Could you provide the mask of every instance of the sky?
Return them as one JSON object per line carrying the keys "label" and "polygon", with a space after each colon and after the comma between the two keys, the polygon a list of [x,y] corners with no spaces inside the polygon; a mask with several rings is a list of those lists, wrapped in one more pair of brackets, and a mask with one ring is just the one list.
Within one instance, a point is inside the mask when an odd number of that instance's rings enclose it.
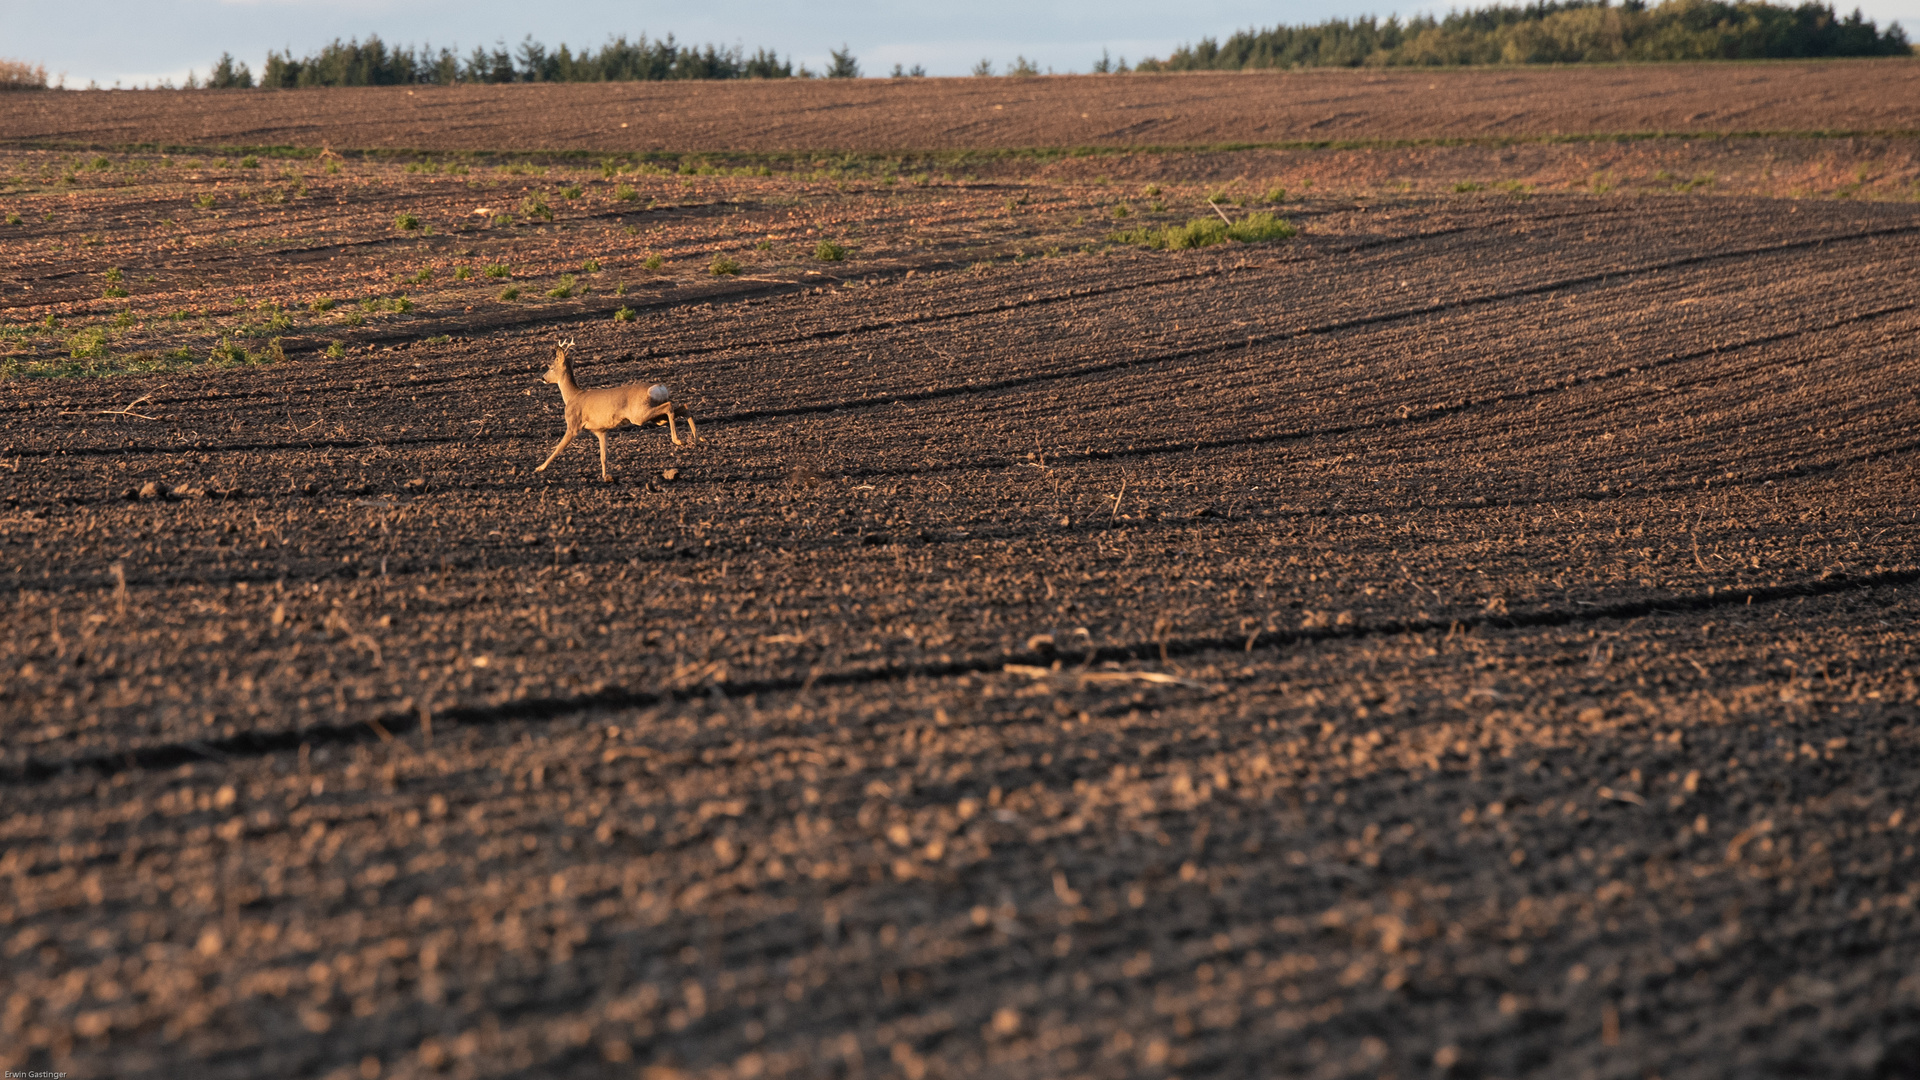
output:
{"label": "sky", "polygon": [[[922,65],[930,75],[963,75],[984,58],[1000,72],[1018,56],[1060,73],[1087,71],[1105,50],[1116,59],[1166,55],[1179,45],[1244,29],[1366,15],[1442,13],[1453,4],[1413,1],[1403,4],[1365,0],[1189,0],[1174,5],[1160,0],[950,0],[943,5],[911,0],[708,0],[698,3],[586,0],[551,6],[503,0],[75,0],[72,6],[38,0],[0,0],[0,56],[46,66],[51,80],[64,73],[69,87],[181,83],[190,70],[203,75],[224,51],[258,72],[269,50],[309,54],[329,41],[377,34],[391,44],[454,46],[463,56],[476,46],[516,45],[529,34],[549,46],[596,47],[613,34],[661,36],[671,32],[683,43],[769,48],[818,72],[827,65],[830,49],[850,47],[866,75],[886,75],[894,66]],[[1873,0],[1860,8],[1883,27],[1896,20],[1920,41],[1920,0]]]}

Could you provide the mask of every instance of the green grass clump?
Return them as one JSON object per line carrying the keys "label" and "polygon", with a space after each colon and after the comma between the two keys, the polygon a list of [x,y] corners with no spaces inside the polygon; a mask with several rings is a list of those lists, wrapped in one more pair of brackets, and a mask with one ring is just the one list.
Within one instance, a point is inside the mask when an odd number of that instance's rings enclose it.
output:
{"label": "green grass clump", "polygon": [[709,272],[715,276],[725,276],[738,275],[741,271],[741,265],[737,260],[724,255],[716,257],[709,266]]}
{"label": "green grass clump", "polygon": [[194,201],[195,205],[202,209],[211,209],[216,205],[217,199],[216,195],[212,192],[208,192],[197,195]]}
{"label": "green grass clump", "polygon": [[583,190],[580,186],[574,185],[570,185],[560,189],[559,195],[569,200],[575,199],[581,196]]}
{"label": "green grass clump", "polygon": [[512,301],[517,299],[521,294],[520,288],[516,286],[510,286],[500,292],[499,299],[503,301]]}
{"label": "green grass clump", "polygon": [[324,356],[329,359],[341,359],[345,354],[344,350],[339,342],[331,342],[323,352]]}
{"label": "green grass clump", "polygon": [[394,218],[394,228],[403,231],[413,231],[420,228],[421,222],[417,215],[410,212],[401,212]]}
{"label": "green grass clump", "polygon": [[484,270],[485,276],[491,279],[505,279],[511,277],[511,270],[505,264],[490,264]]}
{"label": "green grass clump", "polygon": [[200,362],[191,349],[183,347],[159,354],[151,353],[114,354],[103,352],[98,357],[75,358],[41,358],[0,357],[0,380],[18,377],[53,378],[93,378],[132,374],[175,371],[193,368]]}
{"label": "green grass clump", "polygon": [[574,296],[577,286],[577,278],[573,275],[567,274],[561,276],[556,287],[550,290],[546,294],[549,298],[564,299]]}
{"label": "green grass clump", "polygon": [[329,297],[319,297],[310,302],[308,306],[310,311],[317,314],[328,312],[336,306],[337,301]]}
{"label": "green grass clump", "polygon": [[1144,228],[1112,234],[1111,239],[1119,243],[1135,244],[1157,250],[1184,250],[1202,247],[1226,240],[1226,223],[1217,219],[1195,219],[1182,226],[1169,225],[1158,228]]}
{"label": "green grass clump", "polygon": [[1470,181],[1463,181],[1455,184],[1452,189],[1455,193],[1467,193],[1480,191],[1485,189],[1486,185],[1482,183]]}
{"label": "green grass clump", "polygon": [[256,169],[260,167],[259,159],[253,155],[247,155],[242,158],[239,163],[241,168]]}
{"label": "green grass clump", "polygon": [[103,275],[106,284],[103,290],[102,298],[119,298],[127,296],[127,291],[122,284],[123,276],[122,272],[119,268],[115,267],[107,270]]}
{"label": "green grass clump", "polygon": [[[411,311],[414,305],[406,296],[402,295],[390,299],[370,298],[360,301],[358,307],[364,312],[373,314],[386,313],[403,313]],[[359,325],[360,321],[356,312],[356,318],[352,321],[352,325]]]}
{"label": "green grass clump", "polygon": [[[229,339],[224,339],[213,346],[209,353],[208,362],[213,367],[227,367],[250,366],[265,362],[265,357],[249,351],[243,346]],[[274,344],[278,345],[277,338]]]}
{"label": "green grass clump", "polygon": [[280,334],[291,327],[291,319],[278,303],[264,302],[243,316],[241,324],[237,332],[249,336],[270,336]]}
{"label": "green grass clump", "polygon": [[550,223],[554,218],[554,214],[543,193],[536,191],[531,193],[523,199],[520,205],[521,213],[525,216],[542,218]]}
{"label": "green grass clump", "polygon": [[104,329],[97,327],[81,329],[70,337],[68,343],[70,356],[77,360],[91,360],[104,359],[107,355],[107,349]]}
{"label": "green grass clump", "polygon": [[21,215],[16,212],[8,212],[5,217],[5,223],[9,225],[18,225],[22,223]]}
{"label": "green grass clump", "polygon": [[656,254],[650,256],[642,262],[643,267],[649,271],[658,272],[664,265],[664,259],[660,256]]}
{"label": "green grass clump", "polygon": [[627,202],[638,201],[638,192],[632,187],[625,184],[617,184],[612,197],[617,201]]}
{"label": "green grass clump", "polygon": [[1298,230],[1288,222],[1265,212],[1255,212],[1231,224],[1218,218],[1203,218],[1191,220],[1184,225],[1170,225],[1157,228],[1143,228],[1115,234],[1110,238],[1115,242],[1141,245],[1156,250],[1189,250],[1223,242],[1229,239],[1244,243],[1253,243],[1293,237]]}
{"label": "green grass clump", "polygon": [[1277,186],[1268,190],[1263,197],[1264,201],[1270,204],[1280,204],[1285,202],[1287,197],[1287,190],[1283,187]]}
{"label": "green grass clump", "polygon": [[840,245],[828,240],[821,240],[816,246],[812,256],[818,261],[827,262],[834,262],[843,261],[847,254],[847,249]]}
{"label": "green grass clump", "polygon": [[[1663,168],[1656,173],[1653,179],[1657,182],[1671,185],[1671,190],[1680,193],[1686,193],[1697,189],[1714,185],[1717,179],[1714,174],[1702,174],[1692,178],[1678,176]],[[1517,180],[1500,186],[1508,189],[1518,184]],[[1858,184],[1852,186],[1857,189]]]}
{"label": "green grass clump", "polygon": [[1129,206],[1123,202],[1114,206],[1111,211],[1111,215],[1116,219],[1124,219],[1130,216],[1132,212]]}
{"label": "green grass clump", "polygon": [[410,284],[423,284],[429,281],[432,276],[432,271],[431,267],[423,267],[416,273],[411,275],[407,275],[402,278],[403,281]]}
{"label": "green grass clump", "polygon": [[582,272],[591,273],[600,271],[602,268],[601,264],[596,258],[589,258],[583,263]]}
{"label": "green grass clump", "polygon": [[1297,234],[1297,228],[1287,221],[1267,212],[1254,212],[1229,226],[1227,232],[1229,238],[1242,243],[1254,243],[1291,238]]}
{"label": "green grass clump", "polygon": [[456,281],[468,281],[474,277],[472,267],[466,266],[457,267],[454,273],[454,277]]}
{"label": "green grass clump", "polygon": [[634,308],[622,305],[614,314],[615,321],[622,322],[628,322],[633,321],[637,314]]}

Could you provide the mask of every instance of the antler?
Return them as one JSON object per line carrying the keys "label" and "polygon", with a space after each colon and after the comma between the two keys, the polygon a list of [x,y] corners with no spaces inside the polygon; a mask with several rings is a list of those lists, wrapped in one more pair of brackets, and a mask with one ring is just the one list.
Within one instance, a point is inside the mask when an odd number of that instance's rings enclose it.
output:
{"label": "antler", "polygon": [[569,350],[573,347],[575,343],[574,339],[568,339],[558,342],[557,347],[562,350]]}

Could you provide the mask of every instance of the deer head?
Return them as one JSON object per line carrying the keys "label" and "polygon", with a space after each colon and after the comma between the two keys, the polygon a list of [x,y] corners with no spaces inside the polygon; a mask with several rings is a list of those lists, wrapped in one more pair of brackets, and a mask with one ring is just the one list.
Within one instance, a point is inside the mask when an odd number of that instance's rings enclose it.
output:
{"label": "deer head", "polygon": [[573,346],[575,342],[571,339],[556,343],[554,357],[543,377],[543,381],[550,383],[559,383],[568,375],[569,365],[568,352]]}

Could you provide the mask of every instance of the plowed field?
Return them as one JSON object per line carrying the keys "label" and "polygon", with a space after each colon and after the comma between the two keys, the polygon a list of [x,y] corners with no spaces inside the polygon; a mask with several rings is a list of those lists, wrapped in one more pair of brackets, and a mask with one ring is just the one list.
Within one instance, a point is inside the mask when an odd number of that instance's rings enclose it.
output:
{"label": "plowed field", "polygon": [[[14,155],[5,273],[7,381],[0,383],[0,784],[0,941],[7,963],[0,1060],[80,1076],[1908,1076],[1920,1069],[1920,524],[1915,517],[1920,221],[1913,203],[1608,192],[1305,188],[1223,177],[1145,187],[1038,178],[403,172],[399,164],[217,170],[203,162]],[[701,423],[696,447],[623,428],[604,483],[589,438],[535,474],[561,431],[560,396],[537,377],[564,335],[587,385],[665,380]],[[1269,209],[1301,227],[1295,239],[1167,252],[1110,237],[1208,216]]]}
{"label": "plowed field", "polygon": [[1306,71],[1030,78],[796,80],[228,91],[16,94],[0,100],[0,144],[320,146],[455,151],[472,149],[599,152],[838,151],[896,152],[1058,147],[1133,147],[1349,140],[1608,135],[1651,132],[1730,133],[1822,131],[1904,133],[1920,132],[1920,60],[1890,59],[1738,64],[1680,64],[1441,70],[1313,69]]}

